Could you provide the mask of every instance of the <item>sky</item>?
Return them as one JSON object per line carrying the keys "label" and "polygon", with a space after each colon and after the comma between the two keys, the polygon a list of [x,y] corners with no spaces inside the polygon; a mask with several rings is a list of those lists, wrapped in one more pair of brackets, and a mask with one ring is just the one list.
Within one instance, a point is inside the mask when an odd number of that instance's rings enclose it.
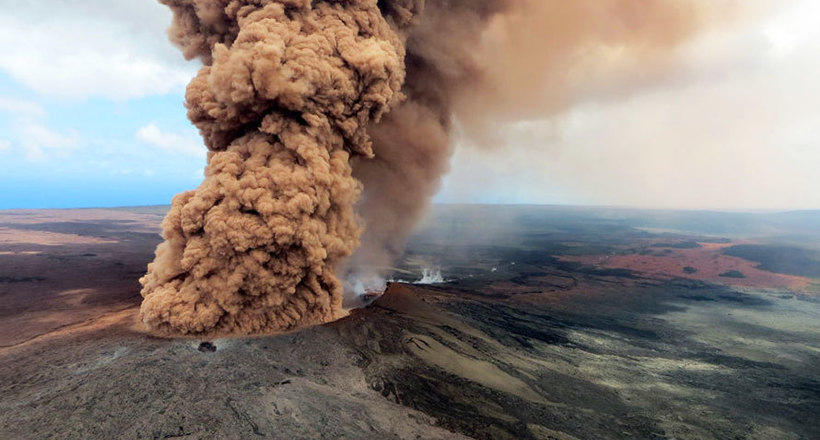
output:
{"label": "sky", "polygon": [[[437,198],[437,202],[570,204],[699,209],[820,209],[820,11],[817,0],[778,0],[758,16],[732,22],[698,35],[680,49],[678,66],[661,80],[618,96],[592,97],[549,119],[521,121],[504,126],[497,146],[471,146],[466,138],[458,138],[451,172]],[[200,67],[196,62],[187,62],[167,40],[165,30],[171,19],[170,11],[151,0],[0,0],[0,44],[4,49],[0,56],[0,209],[90,207],[168,204],[173,194],[198,186],[205,163],[205,147],[186,117],[183,101],[185,85]]]}

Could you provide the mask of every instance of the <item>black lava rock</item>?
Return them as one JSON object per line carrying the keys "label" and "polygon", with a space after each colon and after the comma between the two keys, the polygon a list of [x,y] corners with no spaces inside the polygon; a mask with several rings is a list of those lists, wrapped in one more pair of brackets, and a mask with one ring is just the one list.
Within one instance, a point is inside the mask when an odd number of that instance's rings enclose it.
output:
{"label": "black lava rock", "polygon": [[199,344],[198,350],[201,352],[214,352],[218,349],[217,348],[213,343],[206,341]]}

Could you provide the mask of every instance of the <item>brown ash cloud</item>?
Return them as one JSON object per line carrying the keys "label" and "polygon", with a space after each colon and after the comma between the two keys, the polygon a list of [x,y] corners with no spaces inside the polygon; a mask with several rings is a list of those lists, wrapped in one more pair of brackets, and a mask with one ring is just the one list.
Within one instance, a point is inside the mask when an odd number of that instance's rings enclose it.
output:
{"label": "brown ash cloud", "polygon": [[163,242],[143,279],[141,318],[154,332],[189,335],[274,333],[333,320],[342,316],[343,280],[379,280],[401,252],[405,239],[422,216],[449,166],[455,128],[482,144],[493,144],[493,128],[496,122],[556,114],[581,98],[587,84],[606,87],[609,79],[625,75],[634,66],[654,65],[703,24],[702,9],[669,0],[334,0],[160,0],[171,8],[175,18],[169,34],[187,58],[199,58],[204,65],[186,90],[189,119],[199,128],[209,152],[205,178],[199,188],[176,196],[163,225]]}

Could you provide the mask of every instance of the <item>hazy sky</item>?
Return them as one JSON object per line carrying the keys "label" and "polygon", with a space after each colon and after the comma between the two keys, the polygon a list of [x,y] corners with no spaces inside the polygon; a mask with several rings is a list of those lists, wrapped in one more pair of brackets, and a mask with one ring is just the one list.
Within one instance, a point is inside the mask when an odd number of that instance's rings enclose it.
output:
{"label": "hazy sky", "polygon": [[[765,209],[820,208],[820,0],[779,0],[763,17],[720,27],[701,35],[681,49],[679,66],[662,80],[617,97],[591,97],[565,113],[548,120],[527,121],[504,127],[503,143],[488,151],[461,144],[439,201],[631,205],[686,208]],[[188,123],[182,103],[185,85],[199,66],[185,61],[164,34],[171,14],[152,0],[0,0],[0,44],[4,49],[0,56],[0,208],[106,206],[168,203],[175,193],[198,185],[206,155],[195,129]]]}

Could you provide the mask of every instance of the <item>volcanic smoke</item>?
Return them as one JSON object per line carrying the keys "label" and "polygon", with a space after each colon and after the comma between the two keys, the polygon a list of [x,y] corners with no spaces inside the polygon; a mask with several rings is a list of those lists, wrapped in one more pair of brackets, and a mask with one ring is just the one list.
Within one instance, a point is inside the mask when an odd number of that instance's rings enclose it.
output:
{"label": "volcanic smoke", "polygon": [[454,128],[479,144],[494,144],[493,127],[501,122],[553,114],[586,97],[590,89],[628,85],[638,71],[643,79],[665,62],[672,50],[703,23],[703,8],[675,0],[159,0],[175,13],[169,34],[188,59],[199,58],[204,65],[188,87],[185,99],[189,118],[199,129],[209,150],[204,182],[195,190],[177,195],[163,224],[163,242],[143,279],[141,318],[154,331],[167,334],[209,335],[274,333],[335,320],[342,316],[343,278],[378,286],[386,267],[401,254],[405,239],[424,212],[448,168]]}

